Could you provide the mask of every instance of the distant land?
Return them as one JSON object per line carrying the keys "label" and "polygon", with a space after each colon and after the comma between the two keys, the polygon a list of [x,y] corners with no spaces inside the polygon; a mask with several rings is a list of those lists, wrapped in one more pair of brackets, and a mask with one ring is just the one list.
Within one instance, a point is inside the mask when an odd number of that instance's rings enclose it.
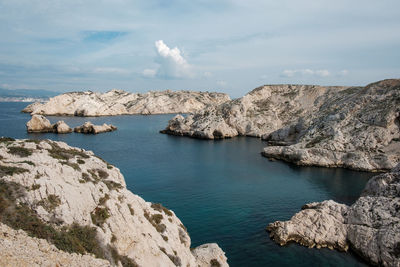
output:
{"label": "distant land", "polygon": [[0,88],[0,102],[28,102],[43,101],[48,100],[48,98],[55,96],[61,93],[58,92],[50,91],[49,90],[33,89],[15,89],[13,90]]}

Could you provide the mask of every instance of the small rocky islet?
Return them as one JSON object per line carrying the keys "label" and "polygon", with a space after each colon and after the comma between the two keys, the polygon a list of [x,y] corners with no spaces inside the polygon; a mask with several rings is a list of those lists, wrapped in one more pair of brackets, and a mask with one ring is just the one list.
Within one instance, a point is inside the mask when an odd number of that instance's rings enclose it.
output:
{"label": "small rocky islet", "polygon": [[[400,266],[400,190],[400,79],[382,80],[363,87],[317,86],[311,85],[267,85],[255,89],[241,98],[232,100],[222,94],[208,103],[196,104],[192,109],[160,108],[167,103],[182,103],[169,91],[165,91],[174,101],[167,101],[158,93],[147,93],[148,102],[142,98],[135,98],[134,102],[125,100],[134,98],[130,93],[114,90],[104,94],[88,92],[80,93],[68,93],[51,99],[46,104],[35,103],[23,110],[32,114],[87,116],[130,114],[189,113],[186,117],[178,115],[171,119],[162,133],[204,139],[224,139],[242,135],[260,138],[268,143],[261,155],[273,159],[280,159],[300,165],[306,165],[329,167],[343,167],[356,170],[387,172],[371,179],[359,199],[351,207],[331,200],[304,205],[301,211],[285,222],[278,221],[269,224],[267,228],[272,239],[282,245],[293,241],[309,247],[326,247],[343,251],[351,249],[372,264],[386,266]],[[197,260],[196,265],[205,266],[216,264],[227,265],[222,251],[215,245],[205,245],[203,250],[192,250],[191,255]],[[50,126],[54,133],[59,125],[60,131],[67,128],[62,121]],[[163,245],[160,250],[175,264],[173,256]],[[142,103],[152,103],[152,100],[159,104],[149,104],[144,109]],[[157,260],[147,258],[149,263]],[[107,257],[108,263],[115,263]],[[133,258],[137,262],[143,259]],[[217,257],[211,259],[210,254]]]}

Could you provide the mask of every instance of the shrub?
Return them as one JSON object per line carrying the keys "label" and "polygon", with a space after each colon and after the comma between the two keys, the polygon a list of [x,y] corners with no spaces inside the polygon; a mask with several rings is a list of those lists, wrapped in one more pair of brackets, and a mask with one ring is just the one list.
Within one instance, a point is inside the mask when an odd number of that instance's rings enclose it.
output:
{"label": "shrub", "polygon": [[66,161],[59,161],[61,164],[66,165],[72,168],[77,171],[80,171],[81,170],[78,164],[77,163],[73,163]]}
{"label": "shrub", "polygon": [[17,162],[19,163],[23,163],[33,166],[35,166],[35,163],[31,162],[33,161],[30,161],[24,160],[26,161]]}
{"label": "shrub", "polygon": [[11,176],[15,174],[21,174],[19,173],[29,172],[29,170],[22,168],[18,167],[8,166],[0,165],[0,178],[4,176]]}
{"label": "shrub", "polygon": [[31,155],[32,155],[32,150],[30,149],[25,148],[21,147],[14,146],[12,147],[8,147],[8,153],[19,156],[20,157],[27,157]]}
{"label": "shrub", "polygon": [[33,143],[38,144],[42,141],[40,140],[32,139],[28,139],[24,141],[27,143]]}
{"label": "shrub", "polygon": [[61,204],[61,201],[59,197],[53,194],[49,194],[47,198],[41,200],[36,204],[42,206],[47,212],[51,212],[52,211]]}
{"label": "shrub", "polygon": [[57,143],[49,141],[49,145],[50,144],[52,148],[48,150],[50,156],[56,159],[63,160],[67,160],[72,158],[76,156],[78,156],[82,158],[87,158],[91,157],[84,152],[76,149],[69,149],[61,148]]}
{"label": "shrub", "polygon": [[36,190],[40,188],[42,186],[39,184],[34,184],[31,186],[31,190]]}
{"label": "shrub", "polygon": [[94,211],[91,212],[91,217],[93,224],[94,224],[101,227],[110,216],[109,211],[107,208],[103,207],[96,207]]}
{"label": "shrub", "polygon": [[211,267],[220,267],[221,265],[217,259],[212,259],[210,262]]}
{"label": "shrub", "polygon": [[110,198],[108,194],[105,194],[105,196],[99,199],[99,203],[100,205],[104,205],[107,201],[107,200],[111,199]]}
{"label": "shrub", "polygon": [[119,183],[109,180],[107,180],[103,181],[104,185],[105,183],[107,187],[110,191],[113,190],[118,190],[123,188],[123,186]]}
{"label": "shrub", "polygon": [[163,218],[162,214],[156,214],[150,215],[146,210],[144,213],[145,218],[153,225],[158,232],[163,233],[166,229],[166,225],[161,223],[161,222]]}
{"label": "shrub", "polygon": [[85,161],[81,159],[78,159],[77,162],[79,164],[85,164]]}
{"label": "shrub", "polygon": [[151,207],[154,209],[160,212],[160,213],[163,212],[167,215],[170,216],[174,215],[173,214],[172,212],[161,204],[159,203],[153,203],[152,202]]}
{"label": "shrub", "polygon": [[82,179],[84,182],[88,182],[91,181],[91,180],[88,174],[86,173],[82,173]]}
{"label": "shrub", "polygon": [[6,143],[15,141],[15,139],[14,138],[6,137],[0,137],[0,143]]}

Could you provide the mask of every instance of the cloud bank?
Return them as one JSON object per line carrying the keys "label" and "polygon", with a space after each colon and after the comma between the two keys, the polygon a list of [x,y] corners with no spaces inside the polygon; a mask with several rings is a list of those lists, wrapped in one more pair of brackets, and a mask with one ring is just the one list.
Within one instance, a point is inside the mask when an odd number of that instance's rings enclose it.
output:
{"label": "cloud bank", "polygon": [[331,75],[330,71],[324,69],[320,70],[302,69],[299,69],[295,70],[285,70],[282,72],[282,76],[286,77],[305,76],[307,75],[312,76],[326,77]]}

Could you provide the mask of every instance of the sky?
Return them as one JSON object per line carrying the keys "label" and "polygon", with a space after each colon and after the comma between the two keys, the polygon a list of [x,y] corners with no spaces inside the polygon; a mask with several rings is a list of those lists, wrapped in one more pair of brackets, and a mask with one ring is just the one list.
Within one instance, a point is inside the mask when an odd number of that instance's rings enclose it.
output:
{"label": "sky", "polygon": [[283,0],[277,1],[263,0],[142,0],[109,0],[0,0],[0,88],[11,89],[45,89],[59,92],[89,90],[102,92],[115,88],[133,92],[144,92],[150,90],[195,90],[225,92],[234,97],[239,97],[258,86],[269,84],[363,85],[383,79],[400,77],[400,0]]}

